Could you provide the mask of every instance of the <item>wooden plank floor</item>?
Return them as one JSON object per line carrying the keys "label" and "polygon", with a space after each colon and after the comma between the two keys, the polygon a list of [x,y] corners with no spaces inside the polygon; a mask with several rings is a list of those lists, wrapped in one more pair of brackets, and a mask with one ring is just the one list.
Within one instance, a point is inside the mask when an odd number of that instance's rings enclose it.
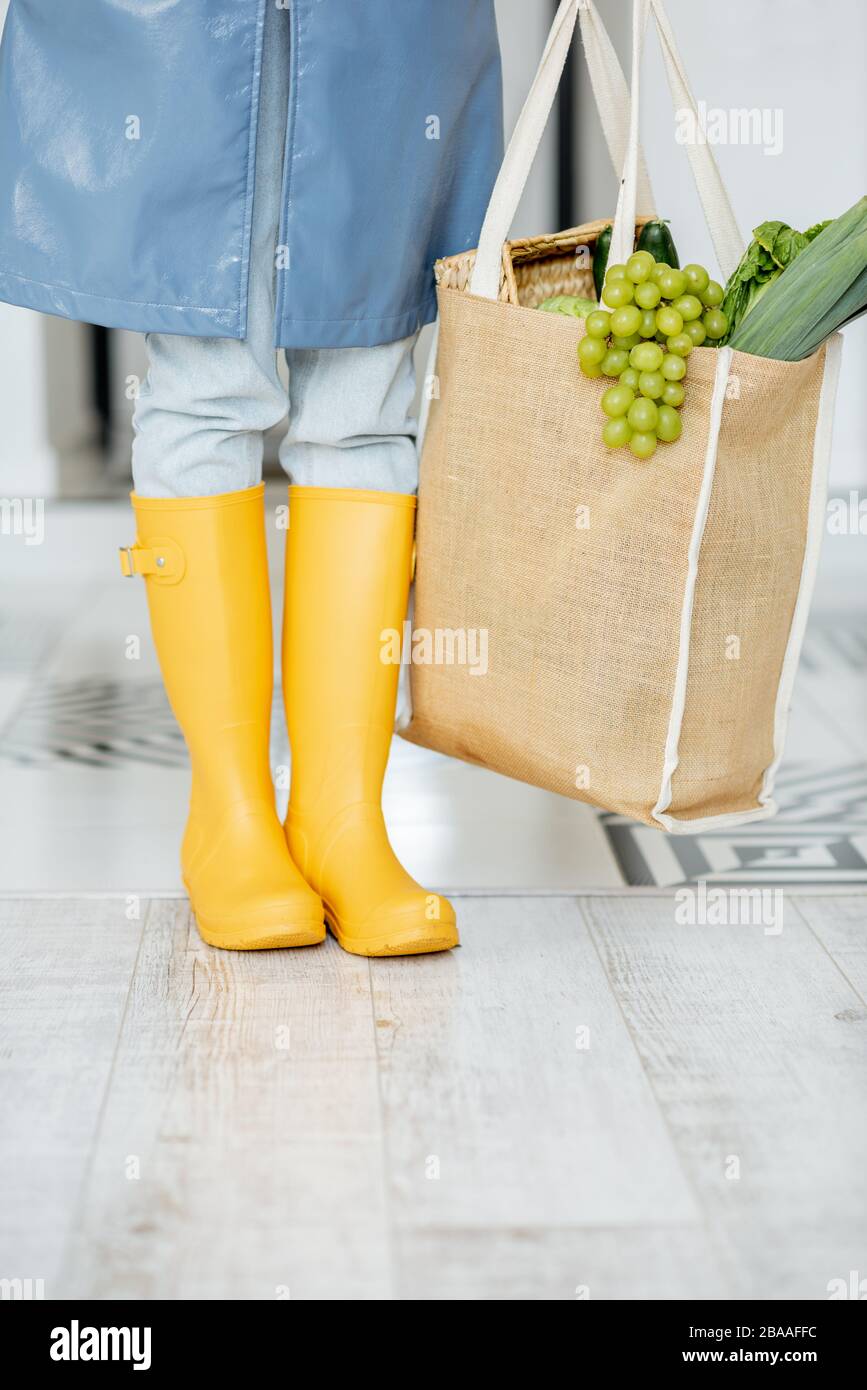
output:
{"label": "wooden plank floor", "polygon": [[628,893],[577,898],[468,898],[458,902],[464,946],[448,956],[369,962],[343,954],[334,943],[292,953],[222,953],[201,945],[183,901],[153,900],[130,922],[123,900],[35,899],[0,902],[0,1278],[44,1278],[46,1297],[260,1299],[826,1298],[828,1281],[867,1271],[867,897],[787,897],[779,936],[753,926],[679,926],[671,896]]}

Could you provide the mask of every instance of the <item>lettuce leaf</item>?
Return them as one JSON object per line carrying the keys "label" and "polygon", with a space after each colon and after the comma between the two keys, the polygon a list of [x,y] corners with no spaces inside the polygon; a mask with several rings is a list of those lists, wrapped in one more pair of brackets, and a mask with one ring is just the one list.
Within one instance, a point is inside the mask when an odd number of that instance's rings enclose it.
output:
{"label": "lettuce leaf", "polygon": [[759,305],[753,308],[731,337],[731,347],[748,353],[786,361],[798,361],[816,351],[832,332],[867,311],[867,194],[829,224],[815,228],[805,248],[798,251],[786,269],[768,285]]}
{"label": "lettuce leaf", "polygon": [[735,329],[758,303],[767,289],[793,260],[829,225],[829,220],[815,224],[803,234],[782,221],[772,220],[761,224],[753,230],[753,238],[740,262],[727,283],[721,307],[728,320],[728,330],[719,345],[727,343]]}

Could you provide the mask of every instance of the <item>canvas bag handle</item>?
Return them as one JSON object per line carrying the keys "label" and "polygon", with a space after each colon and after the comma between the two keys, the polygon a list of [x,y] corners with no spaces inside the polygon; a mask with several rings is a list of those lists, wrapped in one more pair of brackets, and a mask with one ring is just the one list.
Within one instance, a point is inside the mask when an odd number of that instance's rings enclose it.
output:
{"label": "canvas bag handle", "polygon": [[[535,77],[503,161],[485,217],[469,287],[472,294],[491,299],[498,297],[502,250],[551,109],[573,37],[578,13],[590,7],[590,0],[561,0]],[[662,0],[634,0],[632,75],[629,127],[610,256],[611,261],[624,260],[632,249],[639,183],[639,85],[641,58],[648,19],[651,11],[657,26],[674,106],[691,110],[698,129],[698,113]],[[698,141],[688,147],[690,164],[723,278],[727,279],[738,263],[745,245],[709,145]]]}
{"label": "canvas bag handle", "polygon": [[[629,91],[617,53],[593,0],[584,0],[578,7],[582,40],[592,91],[612,165],[617,175],[621,174],[626,156],[629,131]],[[655,201],[643,154],[639,145],[636,199],[640,216],[655,219]],[[522,117],[535,99],[533,95],[551,46],[558,37],[558,14],[549,33],[536,75],[521,113]],[[569,39],[564,49],[562,71],[574,31],[574,19]],[[547,119],[545,115],[539,133],[539,139]],[[532,163],[533,155],[528,163],[525,181]],[[554,95],[559,82],[558,74]],[[553,94],[547,110],[553,102]]]}
{"label": "canvas bag handle", "polygon": [[[629,132],[629,91],[617,53],[603,22],[592,0],[579,7],[579,20],[584,54],[595,104],[598,112],[612,165],[617,176],[621,174],[626,155]],[[643,153],[639,143],[636,198],[638,216],[650,219],[656,218],[656,205]]]}

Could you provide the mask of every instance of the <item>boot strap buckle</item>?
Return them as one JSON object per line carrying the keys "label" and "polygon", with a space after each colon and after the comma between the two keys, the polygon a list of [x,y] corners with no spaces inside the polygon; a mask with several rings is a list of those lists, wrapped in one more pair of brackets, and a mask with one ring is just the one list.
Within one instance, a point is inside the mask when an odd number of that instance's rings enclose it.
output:
{"label": "boot strap buckle", "polygon": [[185,570],[185,562],[183,552],[176,542],[168,538],[155,538],[151,546],[143,546],[137,543],[119,548],[121,570],[123,575],[131,578],[139,575],[164,583],[176,583],[182,578]]}

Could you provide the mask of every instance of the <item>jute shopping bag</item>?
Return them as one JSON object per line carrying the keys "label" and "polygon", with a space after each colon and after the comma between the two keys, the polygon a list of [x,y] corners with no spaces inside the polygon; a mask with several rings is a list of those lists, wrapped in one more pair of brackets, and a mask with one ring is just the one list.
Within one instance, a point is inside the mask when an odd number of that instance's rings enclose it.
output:
{"label": "jute shopping bag", "polygon": [[[412,716],[402,735],[416,743],[677,833],[758,820],[776,812],[773,789],[823,532],[832,414],[841,351],[839,335],[803,362],[788,363],[705,346],[691,352],[682,437],[645,463],[606,449],[599,438],[601,383],[580,376],[575,358],[584,322],[532,308],[548,293],[592,294],[581,246],[592,247],[604,221],[549,237],[509,244],[505,238],[555,94],[579,12],[611,155],[624,159],[610,261],[623,261],[632,249],[638,199],[643,219],[654,210],[637,138],[640,58],[649,12],[656,20],[675,106],[696,109],[661,0],[636,0],[630,118],[625,130],[611,104],[624,108],[625,83],[592,4],[563,0],[492,196],[478,250],[437,264],[440,323],[432,392],[421,459],[413,630],[431,636],[433,657],[411,665]],[[724,279],[736,265],[744,246],[708,144],[687,151]],[[460,660],[468,644],[484,661]]]}

